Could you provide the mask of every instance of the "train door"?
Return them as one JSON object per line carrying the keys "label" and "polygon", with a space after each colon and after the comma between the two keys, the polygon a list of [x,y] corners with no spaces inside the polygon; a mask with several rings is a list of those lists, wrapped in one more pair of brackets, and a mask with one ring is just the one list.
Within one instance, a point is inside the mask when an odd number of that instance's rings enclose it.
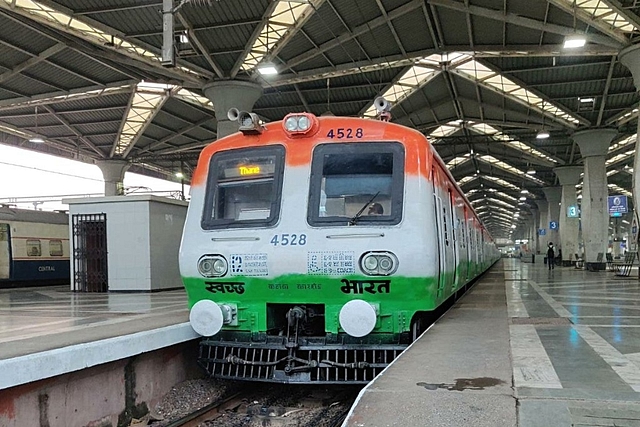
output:
{"label": "train door", "polygon": [[460,275],[463,279],[465,283],[469,281],[469,271],[470,251],[468,237],[468,210],[466,206],[463,207],[463,212],[461,228],[461,234],[460,239],[462,247],[461,254],[461,258],[463,258],[460,263],[461,268]]}
{"label": "train door", "polygon": [[0,223],[0,279],[10,279],[11,268],[10,255],[11,255],[10,248],[10,229],[9,224],[4,223]]}
{"label": "train door", "polygon": [[442,200],[438,193],[439,193],[439,189],[436,183],[438,175],[434,166],[432,169],[432,177],[434,201],[434,205],[436,229],[436,238],[438,253],[438,285],[437,298],[442,298],[443,290],[446,285],[446,252],[445,247],[444,224],[442,212],[443,212]]}
{"label": "train door", "polygon": [[451,290],[455,291],[457,284],[459,275],[458,268],[459,251],[457,235],[459,224],[457,220],[457,214],[456,209],[455,196],[449,187],[448,189],[450,214],[450,228],[451,240],[452,258],[453,273],[451,285]]}

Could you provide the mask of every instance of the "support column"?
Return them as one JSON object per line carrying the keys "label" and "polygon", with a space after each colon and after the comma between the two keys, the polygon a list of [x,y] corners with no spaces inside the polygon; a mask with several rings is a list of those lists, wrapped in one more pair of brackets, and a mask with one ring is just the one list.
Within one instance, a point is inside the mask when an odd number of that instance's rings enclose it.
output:
{"label": "support column", "polygon": [[[622,49],[618,55],[620,62],[630,70],[632,74],[636,91],[640,91],[640,44],[635,44]],[[633,175],[633,186],[632,191],[634,206],[640,198],[640,176],[638,173],[640,166],[640,157],[637,149],[638,147],[636,138],[636,150],[634,158]],[[630,250],[637,250],[638,246],[638,242],[635,238],[633,242],[627,241],[627,248],[634,248]],[[635,224],[640,224],[640,217],[638,209],[634,209],[633,218],[635,218]],[[637,135],[640,135],[640,119],[637,125]],[[631,239],[640,235],[640,233],[629,234]]]}
{"label": "support column", "polygon": [[557,187],[550,187],[542,188],[548,203],[548,218],[546,226],[547,226],[547,242],[553,242],[556,256],[562,245],[561,237],[558,228],[552,230],[550,226],[550,222],[553,221],[559,224],[561,196],[562,190],[558,185]]}
{"label": "support column", "polygon": [[203,87],[203,94],[213,102],[217,120],[217,138],[219,139],[238,131],[239,124],[235,121],[230,121],[227,116],[229,109],[236,108],[241,111],[252,111],[254,104],[262,96],[262,87],[256,83],[245,81],[234,80],[230,81],[216,81],[208,84]]}
{"label": "support column", "polygon": [[105,196],[109,196],[124,195],[124,190],[123,181],[125,173],[130,166],[129,162],[122,160],[97,160],[96,164],[102,172],[105,183]]}
{"label": "support column", "polygon": [[548,240],[547,236],[549,231],[548,228],[548,204],[546,200],[536,200],[535,203],[537,204],[539,211],[538,225],[538,229],[545,229],[545,235],[539,235],[538,240],[539,241],[538,248],[539,253],[544,256],[546,255],[546,251]]}
{"label": "support column", "polygon": [[531,234],[533,239],[531,249],[535,255],[539,252],[540,248],[539,244],[538,227],[540,219],[539,218],[539,210],[535,207],[531,207],[530,210],[532,214]]}
{"label": "support column", "polygon": [[578,254],[579,243],[578,239],[579,225],[580,220],[579,217],[568,217],[568,210],[570,206],[575,206],[577,211],[578,204],[575,186],[579,183],[580,175],[584,168],[580,166],[566,166],[555,168],[554,171],[558,178],[562,187],[559,228],[560,232],[560,237],[563,247],[563,263],[571,263],[574,259],[574,254]]}
{"label": "support column", "polygon": [[[582,198],[582,229],[585,251],[584,257],[585,263],[596,263],[598,252],[603,254],[602,263],[606,262],[604,256],[607,252],[608,240],[608,225],[609,221],[607,204],[608,192],[605,161],[609,146],[611,142],[618,132],[614,129],[593,129],[573,133],[572,138],[579,146],[584,162],[584,172]],[[604,268],[602,264],[596,268]]]}

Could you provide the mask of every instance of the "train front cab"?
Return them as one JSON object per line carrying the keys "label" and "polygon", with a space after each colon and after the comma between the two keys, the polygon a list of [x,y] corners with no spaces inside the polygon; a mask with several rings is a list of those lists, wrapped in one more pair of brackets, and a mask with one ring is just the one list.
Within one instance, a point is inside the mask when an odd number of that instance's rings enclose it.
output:
{"label": "train front cab", "polygon": [[[460,231],[469,208],[445,174],[436,186],[431,180],[432,151],[423,135],[392,124],[339,118],[323,118],[318,125],[318,138],[292,139],[275,124],[254,141],[239,134],[217,142],[203,152],[192,185],[192,196],[180,253],[180,266],[190,302],[192,326],[207,338],[202,342],[200,362],[215,377],[286,382],[367,382],[390,362],[420,331],[420,315],[429,314],[480,270],[479,263],[470,260],[481,242],[462,245],[456,235],[477,236],[477,232]],[[356,141],[331,139],[338,131],[362,136]],[[463,275],[457,274],[456,264],[463,259],[468,263]],[[381,204],[383,215],[370,214],[370,205]],[[442,208],[437,228],[435,219]]]}

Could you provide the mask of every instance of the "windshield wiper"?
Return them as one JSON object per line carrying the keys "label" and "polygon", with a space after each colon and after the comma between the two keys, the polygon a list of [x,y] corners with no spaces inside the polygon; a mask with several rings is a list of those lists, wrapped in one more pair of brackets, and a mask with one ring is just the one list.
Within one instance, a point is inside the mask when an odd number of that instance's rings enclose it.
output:
{"label": "windshield wiper", "polygon": [[380,191],[378,191],[369,201],[365,203],[362,207],[354,216],[349,222],[349,225],[356,225],[359,219],[362,215],[367,206],[369,206],[380,193]]}

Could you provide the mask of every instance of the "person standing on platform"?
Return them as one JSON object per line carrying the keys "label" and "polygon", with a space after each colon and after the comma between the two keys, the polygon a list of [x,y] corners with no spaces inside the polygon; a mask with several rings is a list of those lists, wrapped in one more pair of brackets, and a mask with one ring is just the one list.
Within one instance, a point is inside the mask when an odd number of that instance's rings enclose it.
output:
{"label": "person standing on platform", "polygon": [[547,256],[547,262],[549,270],[554,269],[555,265],[555,253],[553,245],[552,241],[551,243],[550,241],[548,245]]}

